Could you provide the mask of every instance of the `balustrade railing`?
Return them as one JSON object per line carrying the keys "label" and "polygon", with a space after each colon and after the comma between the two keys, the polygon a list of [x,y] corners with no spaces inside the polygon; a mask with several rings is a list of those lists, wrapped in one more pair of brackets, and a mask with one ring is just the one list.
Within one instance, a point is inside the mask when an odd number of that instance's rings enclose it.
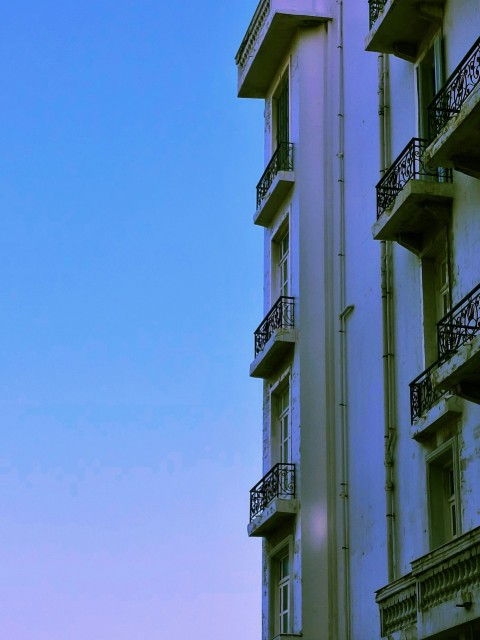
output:
{"label": "balustrade railing", "polygon": [[480,283],[446,314],[437,324],[437,330],[438,350],[439,358],[443,360],[453,355],[461,346],[475,337],[480,331]]}
{"label": "balustrade railing", "polygon": [[457,602],[459,592],[474,590],[480,588],[480,527],[477,527],[411,563],[412,572],[395,581],[378,591],[376,598],[380,611],[382,638],[408,627],[416,627],[421,615],[424,615],[436,606],[449,602],[454,606]]}
{"label": "balustrade railing", "polygon": [[386,3],[387,0],[369,0],[369,25],[371,29],[377,20]]}
{"label": "balustrade railing", "polygon": [[418,376],[410,384],[410,396],[411,422],[413,425],[414,420],[430,409],[437,401],[445,395],[446,391],[437,388],[433,386],[431,376],[434,371],[438,368],[439,362],[437,361]]}
{"label": "balustrade railing", "polygon": [[287,296],[280,296],[275,304],[254,333],[255,348],[254,346],[255,357],[263,350],[266,344],[276,329],[285,328],[294,328],[294,298]]}
{"label": "balustrade railing", "polygon": [[278,463],[250,490],[250,521],[262,512],[274,498],[284,498],[289,499],[295,497],[295,465],[291,463]]}
{"label": "balustrade railing", "polygon": [[397,196],[411,179],[416,179],[422,177],[427,177],[439,181],[448,182],[452,182],[452,170],[442,168],[430,167],[423,162],[423,155],[425,150],[428,145],[428,140],[421,138],[413,138],[407,145],[376,186],[377,200],[377,219],[382,215],[387,208],[391,206]]}
{"label": "balustrade railing", "polygon": [[258,210],[269,189],[279,171],[291,171],[294,169],[293,150],[293,144],[291,143],[282,142],[278,146],[267,166],[258,183],[256,189],[256,204]]}
{"label": "balustrade railing", "polygon": [[270,0],[261,0],[250,23],[244,38],[242,42],[236,57],[236,62],[241,68],[243,70],[255,47],[258,37],[261,32],[263,27],[270,12]]}
{"label": "balustrade railing", "polygon": [[459,64],[440,91],[436,95],[428,107],[429,129],[429,134],[431,139],[435,138],[451,118],[453,116],[459,112],[464,102],[473,91],[480,81],[480,37]]}

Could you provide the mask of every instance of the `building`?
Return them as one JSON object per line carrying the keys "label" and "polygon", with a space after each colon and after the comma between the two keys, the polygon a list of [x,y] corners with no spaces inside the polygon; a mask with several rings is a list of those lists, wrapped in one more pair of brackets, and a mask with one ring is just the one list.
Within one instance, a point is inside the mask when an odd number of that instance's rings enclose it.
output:
{"label": "building", "polygon": [[249,375],[263,379],[263,476],[250,492],[249,536],[263,538],[262,639],[344,640],[403,639],[472,640],[480,636],[480,4],[475,0],[416,1],[412,0],[260,0],[236,57],[239,96],[265,100],[265,170],[258,183],[254,224],[264,228],[264,314],[254,336],[254,355]]}

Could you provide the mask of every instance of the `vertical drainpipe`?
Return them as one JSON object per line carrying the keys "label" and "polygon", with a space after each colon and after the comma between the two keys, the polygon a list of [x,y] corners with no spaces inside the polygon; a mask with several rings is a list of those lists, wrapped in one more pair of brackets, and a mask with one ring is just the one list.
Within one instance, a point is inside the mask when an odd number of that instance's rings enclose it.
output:
{"label": "vertical drainpipe", "polygon": [[[391,266],[392,260],[390,242],[381,241],[381,289],[382,311],[383,366],[384,406],[384,454],[385,476],[385,497],[387,540],[387,556],[388,582],[392,582],[396,575],[394,512],[394,496],[393,473],[395,438],[396,434],[395,425],[396,414],[395,405],[395,379],[393,345],[393,307],[391,295]],[[390,136],[389,121],[387,113],[388,105],[386,94],[388,90],[388,56],[380,54],[378,58],[378,73],[379,119],[381,176],[385,173],[390,163]]]}
{"label": "vertical drainpipe", "polygon": [[337,151],[338,167],[339,243],[339,307],[341,311],[339,315],[339,381],[340,446],[341,468],[340,496],[342,500],[341,516],[342,520],[342,543],[343,595],[342,593],[344,628],[344,640],[350,640],[351,636],[350,572],[350,560],[348,487],[349,478],[348,443],[347,431],[348,427],[347,404],[347,372],[346,349],[346,319],[353,310],[353,305],[346,307],[345,262],[345,192],[344,169],[344,72],[343,37],[343,0],[337,0],[338,10],[337,46],[339,71],[338,120],[338,147]]}

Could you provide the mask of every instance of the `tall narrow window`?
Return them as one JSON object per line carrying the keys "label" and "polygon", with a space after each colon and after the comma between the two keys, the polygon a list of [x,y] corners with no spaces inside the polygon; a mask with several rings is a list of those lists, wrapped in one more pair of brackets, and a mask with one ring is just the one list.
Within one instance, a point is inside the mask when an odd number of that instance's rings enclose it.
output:
{"label": "tall narrow window", "polygon": [[422,258],[422,282],[423,294],[424,328],[425,360],[426,367],[434,363],[438,357],[436,324],[448,312],[451,306],[451,295],[449,265],[447,241],[447,233],[445,229],[440,233]]}
{"label": "tall narrow window", "polygon": [[442,38],[438,36],[431,47],[418,65],[417,70],[418,96],[419,136],[423,138],[429,138],[429,128],[427,108],[441,87],[443,82],[443,55]]}
{"label": "tall narrow window", "polygon": [[291,453],[290,414],[290,388],[288,384],[280,393],[277,397],[278,420],[279,438],[279,462],[284,463],[289,463],[291,460]]}
{"label": "tall narrow window", "polygon": [[281,84],[275,99],[275,114],[276,118],[275,135],[275,146],[277,147],[282,143],[289,143],[289,88],[288,75]]}
{"label": "tall narrow window", "polygon": [[289,232],[287,230],[280,239],[278,243],[279,260],[278,265],[279,294],[282,296],[289,296]]}
{"label": "tall narrow window", "polygon": [[428,491],[431,545],[434,548],[449,541],[459,535],[460,529],[459,488],[459,474],[455,440],[450,440],[427,458],[428,472]]}
{"label": "tall narrow window", "polygon": [[279,558],[278,563],[278,603],[278,632],[282,634],[288,633],[290,629],[290,561],[288,552]]}

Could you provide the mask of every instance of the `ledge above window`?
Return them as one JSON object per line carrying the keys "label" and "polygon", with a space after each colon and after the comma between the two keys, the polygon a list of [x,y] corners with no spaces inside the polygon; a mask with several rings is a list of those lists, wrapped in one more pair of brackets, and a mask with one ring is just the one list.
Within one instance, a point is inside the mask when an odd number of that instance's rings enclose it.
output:
{"label": "ledge above window", "polygon": [[265,98],[272,80],[288,50],[298,28],[317,26],[321,23],[331,19],[330,4],[329,0],[260,0],[254,15],[235,58],[238,71],[238,97]]}
{"label": "ledge above window", "polygon": [[418,0],[369,0],[369,7],[370,29],[365,42],[365,50],[383,53],[390,53],[409,61],[416,60],[424,45],[428,42],[440,25],[443,17],[443,4],[442,0],[418,2]]}

